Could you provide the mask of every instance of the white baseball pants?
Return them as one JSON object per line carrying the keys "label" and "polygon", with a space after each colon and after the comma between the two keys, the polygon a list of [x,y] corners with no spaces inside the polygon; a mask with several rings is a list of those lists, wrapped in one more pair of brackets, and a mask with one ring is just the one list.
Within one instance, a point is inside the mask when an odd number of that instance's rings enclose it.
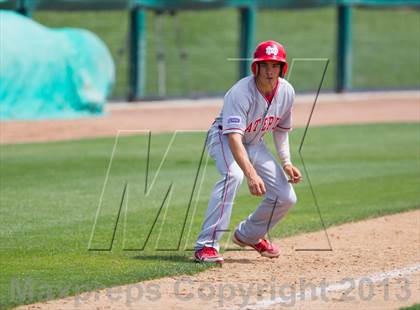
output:
{"label": "white baseball pants", "polygon": [[[264,198],[256,210],[238,225],[237,230],[240,239],[247,243],[256,244],[275,225],[283,218],[287,212],[296,202],[296,196],[293,188],[282,169],[262,140],[256,145],[245,145],[248,155],[258,174],[264,181],[266,189]],[[215,185],[209,201],[201,232],[195,246],[196,251],[205,246],[216,248],[219,252],[219,239],[228,228],[234,200],[237,191],[242,182],[244,176],[242,171],[234,159],[229,146],[227,137],[215,126],[211,127],[207,141],[207,145],[210,156],[216,161],[216,165],[222,177]]]}

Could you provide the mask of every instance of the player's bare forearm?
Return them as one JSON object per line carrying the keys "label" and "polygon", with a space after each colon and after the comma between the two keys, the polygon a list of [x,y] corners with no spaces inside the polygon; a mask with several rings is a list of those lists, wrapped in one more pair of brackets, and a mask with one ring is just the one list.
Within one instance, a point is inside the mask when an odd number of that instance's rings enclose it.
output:
{"label": "player's bare forearm", "polygon": [[264,195],[266,191],[265,186],[263,181],[256,171],[249,159],[248,155],[244,146],[242,142],[242,135],[237,133],[228,134],[229,145],[233,156],[235,160],[244,173],[247,179],[249,189],[252,194],[258,196]]}
{"label": "player's bare forearm", "polygon": [[236,161],[244,173],[244,174],[247,178],[252,177],[257,174],[255,170],[255,169],[250,161],[244,146],[242,142],[242,135],[237,133],[230,133],[232,134],[228,134],[229,145],[232,153]]}

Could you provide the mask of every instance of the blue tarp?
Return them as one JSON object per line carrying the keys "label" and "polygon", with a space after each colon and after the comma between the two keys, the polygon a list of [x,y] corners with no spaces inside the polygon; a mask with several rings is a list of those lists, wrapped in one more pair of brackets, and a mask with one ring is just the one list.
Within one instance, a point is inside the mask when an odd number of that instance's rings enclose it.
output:
{"label": "blue tarp", "polygon": [[0,11],[0,119],[29,119],[52,118],[66,118],[84,116],[102,113],[107,97],[111,92],[115,77],[115,67],[109,51],[102,41],[95,35],[88,31],[80,29],[50,29],[39,24],[28,18],[11,11]]}

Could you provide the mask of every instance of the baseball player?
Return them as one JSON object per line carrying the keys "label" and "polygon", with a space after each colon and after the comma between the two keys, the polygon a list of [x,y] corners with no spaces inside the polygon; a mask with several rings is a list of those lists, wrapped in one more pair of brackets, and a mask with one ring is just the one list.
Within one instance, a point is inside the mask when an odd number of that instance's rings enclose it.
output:
{"label": "baseball player", "polygon": [[[209,130],[207,140],[207,147],[210,155],[214,160],[222,177],[215,185],[208,203],[208,207],[202,229],[195,246],[195,259],[200,262],[223,263],[223,258],[219,253],[219,241],[224,231],[228,229],[234,198],[244,176],[246,177],[250,194],[264,197],[257,209],[237,226],[232,238],[233,242],[242,247],[248,246],[253,248],[263,256],[273,258],[278,257],[280,252],[278,247],[265,238],[268,231],[284,217],[287,212],[296,202],[296,196],[291,184],[298,183],[301,179],[301,172],[291,163],[288,138],[288,133],[291,129],[291,111],[295,95],[293,87],[284,79],[287,69],[286,52],[280,43],[273,41],[266,41],[259,44],[256,48],[251,68],[253,75],[241,79],[226,93],[222,110]],[[265,144],[263,138],[268,131],[272,131],[276,150],[281,162],[280,166]]]}

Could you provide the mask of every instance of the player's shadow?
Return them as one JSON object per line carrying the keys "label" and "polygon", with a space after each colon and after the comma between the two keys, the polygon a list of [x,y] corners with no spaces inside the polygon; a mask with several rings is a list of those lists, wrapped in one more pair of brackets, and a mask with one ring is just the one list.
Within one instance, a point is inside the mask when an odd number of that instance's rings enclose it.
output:
{"label": "player's shadow", "polygon": [[[154,260],[154,261],[158,260],[165,261],[177,262],[194,263],[198,263],[194,260],[193,255],[189,256],[183,255],[138,255],[133,257],[133,259],[144,260]],[[225,263],[249,264],[253,264],[255,260],[244,258],[226,258]]]}
{"label": "player's shadow", "polygon": [[255,263],[255,260],[243,258],[239,259],[235,258],[226,258],[225,261],[226,263],[230,263],[245,264],[251,264]]}
{"label": "player's shadow", "polygon": [[184,255],[136,255],[138,256],[134,256],[133,259],[144,260],[158,260],[163,261],[180,262],[193,263],[192,257]]}

